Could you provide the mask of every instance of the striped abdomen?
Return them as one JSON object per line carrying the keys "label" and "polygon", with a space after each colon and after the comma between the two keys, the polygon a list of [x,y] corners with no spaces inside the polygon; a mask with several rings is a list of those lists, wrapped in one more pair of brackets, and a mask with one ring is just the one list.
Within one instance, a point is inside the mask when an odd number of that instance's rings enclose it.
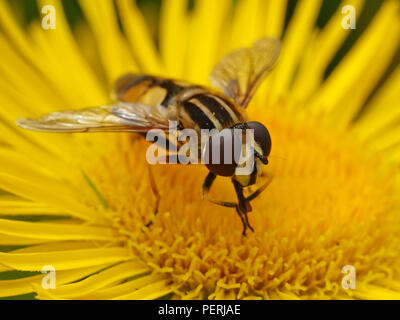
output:
{"label": "striped abdomen", "polygon": [[245,122],[245,115],[241,108],[228,98],[218,93],[203,87],[180,81],[149,76],[126,75],[117,81],[114,94],[118,100],[129,102],[141,102],[153,108],[166,108],[169,120],[178,120],[182,128],[192,128],[197,130],[204,129],[214,129],[221,130],[232,126],[237,123]]}

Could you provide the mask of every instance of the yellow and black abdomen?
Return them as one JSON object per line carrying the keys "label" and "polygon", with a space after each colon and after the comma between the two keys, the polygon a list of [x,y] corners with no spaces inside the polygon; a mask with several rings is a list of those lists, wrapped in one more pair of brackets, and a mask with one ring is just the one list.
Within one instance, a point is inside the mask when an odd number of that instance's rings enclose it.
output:
{"label": "yellow and black abdomen", "polygon": [[235,124],[243,122],[245,117],[242,111],[233,102],[219,94],[212,92],[209,90],[205,90],[201,91],[194,91],[193,94],[180,101],[181,107],[181,117],[183,120],[188,119],[192,124],[191,126],[197,129],[208,129],[210,130],[215,129],[220,130],[231,127]]}

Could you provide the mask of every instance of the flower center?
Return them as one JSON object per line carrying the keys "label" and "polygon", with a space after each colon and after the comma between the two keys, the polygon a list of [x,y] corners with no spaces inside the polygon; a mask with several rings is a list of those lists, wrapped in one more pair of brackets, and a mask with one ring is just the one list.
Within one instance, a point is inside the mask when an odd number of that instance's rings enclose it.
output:
{"label": "flower center", "polygon": [[[113,142],[88,171],[115,214],[116,227],[124,234],[133,251],[158,272],[164,272],[170,277],[179,295],[191,298],[213,298],[276,297],[293,293],[301,297],[341,291],[342,267],[349,264],[355,267],[359,278],[390,271],[399,250],[399,220],[393,209],[396,204],[390,172],[377,157],[372,157],[345,135],[332,132],[312,122],[299,121],[299,117],[272,114],[254,117],[268,127],[272,138],[272,154],[259,179],[258,185],[265,181],[265,171],[273,175],[273,183],[252,203],[253,211],[248,215],[255,232],[242,237],[242,224],[235,210],[214,205],[201,199],[201,187],[208,170],[202,165],[156,165],[151,167],[160,197],[157,217],[153,216],[156,205],[156,197],[152,191],[145,157],[148,143],[138,136],[116,135],[109,138]],[[229,201],[236,200],[229,178],[217,178],[211,192],[213,198]],[[152,219],[153,223],[149,228],[144,225]]]}

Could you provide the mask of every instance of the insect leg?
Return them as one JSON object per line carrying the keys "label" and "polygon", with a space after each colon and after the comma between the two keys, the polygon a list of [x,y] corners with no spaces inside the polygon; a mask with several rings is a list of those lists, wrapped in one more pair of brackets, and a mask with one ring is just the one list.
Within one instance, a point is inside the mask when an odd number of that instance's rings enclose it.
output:
{"label": "insect leg", "polygon": [[208,197],[208,193],[212,185],[216,178],[216,175],[211,172],[207,175],[207,176],[203,184],[202,191],[202,196],[204,200],[207,200],[215,204],[222,206],[228,207],[235,208],[238,206],[236,203],[230,202],[221,201],[213,199]]}
{"label": "insect leg", "polygon": [[252,201],[254,199],[264,191],[269,185],[272,181],[273,177],[272,175],[268,175],[268,181],[258,189],[250,195],[244,199],[248,202]]}
{"label": "insect leg", "polygon": [[[252,211],[252,208],[250,204],[244,196],[243,193],[243,188],[237,181],[233,180],[232,180],[238,199],[239,202],[237,211],[241,212],[244,218],[247,227],[254,232],[254,230],[252,226],[251,226],[249,222],[247,213]],[[244,236],[245,234],[245,229],[244,231]]]}
{"label": "insect leg", "polygon": [[[272,176],[269,176],[269,180],[263,185],[258,189],[250,195],[248,197],[244,198],[244,200],[246,203],[246,204],[250,205],[250,202],[263,192],[269,185],[272,181]],[[250,224],[249,222],[247,213],[248,211],[245,211],[244,214],[245,219],[248,227],[254,232],[254,230]],[[252,210],[248,210],[250,211]]]}
{"label": "insect leg", "polygon": [[247,212],[243,212],[245,213],[243,214],[247,225],[252,232],[255,232],[254,229],[250,224],[248,218]]}
{"label": "insect leg", "polygon": [[239,216],[243,225],[243,231],[242,233],[245,237],[246,233],[247,227],[254,232],[253,228],[250,224],[248,220],[247,212],[251,210],[251,206],[246,200],[243,195],[242,187],[234,183],[235,191],[238,186],[238,191],[239,193],[238,198],[245,204],[241,206],[238,204],[232,202],[228,202],[212,199],[208,197],[208,193],[213,183],[216,178],[216,175],[210,172],[207,176],[203,184],[203,198],[215,204],[222,206],[228,207],[235,208],[237,213]]}
{"label": "insect leg", "polygon": [[[154,213],[154,217],[157,215],[159,207],[160,198],[160,194],[157,187],[152,171],[151,166],[152,165],[148,164],[148,168],[150,184],[152,191],[156,198],[156,203]],[[151,219],[146,225],[146,227],[150,227],[152,225],[153,221]]]}
{"label": "insect leg", "polygon": [[243,230],[242,235],[245,236],[246,236],[247,225],[246,222],[245,218],[243,218],[243,215],[240,209],[239,208],[238,204],[236,207],[236,210],[240,218],[243,225]]}

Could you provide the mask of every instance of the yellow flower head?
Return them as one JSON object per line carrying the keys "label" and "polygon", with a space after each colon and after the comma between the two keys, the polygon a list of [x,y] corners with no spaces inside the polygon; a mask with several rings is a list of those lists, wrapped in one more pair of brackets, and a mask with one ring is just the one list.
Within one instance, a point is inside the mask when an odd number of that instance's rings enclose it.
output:
{"label": "yellow flower head", "polygon": [[[178,299],[247,299],[400,298],[399,131],[397,124],[400,114],[400,68],[394,63],[400,42],[399,1],[385,0],[358,40],[328,76],[325,71],[352,30],[342,28],[342,6],[352,4],[358,17],[365,4],[362,0],[345,0],[322,29],[315,25],[323,1],[299,0],[288,24],[284,29],[287,2],[282,0],[198,1],[189,12],[187,0],[163,1],[161,6],[157,48],[141,12],[132,0],[78,1],[86,19],[70,30],[60,0],[37,0],[38,6],[53,5],[56,13],[55,29],[44,30],[40,20],[34,20],[23,30],[6,1],[0,0],[0,71],[0,246],[0,295],[5,297],[35,292],[41,299],[153,299],[163,297]],[[148,144],[140,136],[124,133],[58,134],[34,133],[17,128],[14,123],[19,117],[31,117],[56,110],[79,108],[110,103],[108,95],[115,79],[128,72],[167,76],[206,85],[209,73],[218,60],[229,52],[267,35],[282,38],[282,54],[274,70],[259,90],[248,108],[248,117],[266,125],[271,134],[273,147],[268,166],[264,166],[261,178],[274,177],[269,187],[255,200],[249,218],[256,232],[243,237],[241,221],[234,210],[217,206],[201,199],[201,187],[208,170],[202,165],[156,165],[152,170],[160,197],[157,217],[152,216],[157,205],[145,157]],[[44,285],[42,273],[31,273],[22,278],[5,279],[13,270],[39,272],[51,268],[56,272],[56,287],[50,290]],[[210,195],[214,198],[230,200],[235,196],[228,179],[218,178]],[[355,287],[346,288],[343,269],[346,265],[356,270]],[[154,224],[145,227],[151,218]]]}

